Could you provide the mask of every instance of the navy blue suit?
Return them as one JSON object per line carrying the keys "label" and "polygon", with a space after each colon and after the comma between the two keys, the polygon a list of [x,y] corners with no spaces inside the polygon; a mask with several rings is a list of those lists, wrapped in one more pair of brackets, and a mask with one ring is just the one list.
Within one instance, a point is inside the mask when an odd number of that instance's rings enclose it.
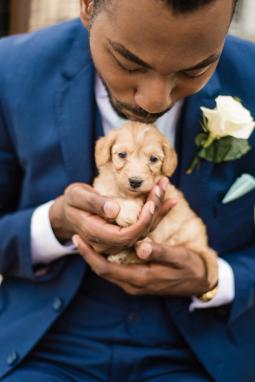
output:
{"label": "navy blue suit", "polygon": [[[75,20],[28,35],[0,40],[0,272],[5,276],[0,291],[0,378],[18,364],[44,335],[54,322],[61,319],[62,312],[72,301],[84,279],[86,264],[79,255],[58,260],[50,265],[47,275],[37,277],[31,263],[30,232],[31,217],[36,207],[62,194],[66,186],[73,182],[91,182],[94,172],[93,154],[94,150],[95,131],[100,129],[100,120],[94,98],[94,69],[88,45],[88,34],[79,21]],[[211,246],[232,266],[235,277],[235,298],[232,305],[189,313],[190,298],[164,297],[165,311],[178,331],[209,375],[217,382],[235,381],[242,382],[255,381],[255,238],[254,213],[255,191],[225,205],[221,203],[223,197],[238,176],[247,172],[255,177],[255,133],[250,137],[251,151],[241,159],[222,164],[214,164],[204,161],[200,169],[187,176],[186,171],[197,150],[193,139],[200,130],[201,115],[200,106],[214,107],[217,95],[238,96],[255,117],[255,74],[254,70],[255,48],[253,44],[228,36],[216,73],[205,88],[185,101],[178,127],[176,148],[180,162],[173,181],[184,192],[192,207],[207,224]]]}

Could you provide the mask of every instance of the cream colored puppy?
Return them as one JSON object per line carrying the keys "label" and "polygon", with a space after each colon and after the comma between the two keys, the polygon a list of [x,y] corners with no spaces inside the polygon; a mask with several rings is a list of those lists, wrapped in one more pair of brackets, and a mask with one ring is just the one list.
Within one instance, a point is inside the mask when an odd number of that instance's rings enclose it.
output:
{"label": "cream colored puppy", "polygon": [[[128,122],[121,128],[113,130],[105,137],[98,140],[96,144],[96,162],[100,175],[94,180],[94,187],[101,195],[117,198],[120,208],[120,212],[116,219],[117,224],[124,227],[135,223],[151,189],[164,176],[170,177],[177,166],[177,156],[169,142],[154,125],[150,125],[133,122]],[[177,200],[176,206],[172,208],[145,240],[151,240],[157,243],[164,243],[173,246],[183,246],[199,254],[205,261],[207,269],[211,269],[210,263],[215,267],[215,252],[208,247],[206,228],[202,221],[190,208],[182,193],[169,183],[164,199],[173,198]],[[132,248],[115,255],[109,256],[108,261],[122,263],[137,263],[142,262],[136,255]]]}

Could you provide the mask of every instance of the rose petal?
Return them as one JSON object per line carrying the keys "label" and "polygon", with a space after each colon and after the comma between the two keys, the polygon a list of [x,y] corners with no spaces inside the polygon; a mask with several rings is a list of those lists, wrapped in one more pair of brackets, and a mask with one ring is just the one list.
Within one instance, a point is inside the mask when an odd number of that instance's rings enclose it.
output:
{"label": "rose petal", "polygon": [[202,112],[206,117],[208,121],[207,127],[210,132],[218,137],[231,136],[242,139],[248,139],[252,132],[255,126],[255,123],[251,114],[242,104],[230,96],[220,96],[216,98],[216,109],[210,109],[203,107],[201,107]]}

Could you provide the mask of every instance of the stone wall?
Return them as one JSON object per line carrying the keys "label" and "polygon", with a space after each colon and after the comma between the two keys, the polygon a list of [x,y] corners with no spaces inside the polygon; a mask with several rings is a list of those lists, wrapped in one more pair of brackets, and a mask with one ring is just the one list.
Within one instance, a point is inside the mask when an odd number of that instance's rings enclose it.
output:
{"label": "stone wall", "polygon": [[[33,30],[65,20],[79,16],[79,0],[31,0],[31,13],[29,25],[29,29]],[[247,38],[255,39],[255,0],[239,0],[235,16],[231,28],[231,33]]]}
{"label": "stone wall", "polygon": [[44,26],[49,25],[69,19],[71,19],[79,16],[79,0],[31,0],[31,13],[29,25],[29,30],[34,30],[40,28]]}
{"label": "stone wall", "polygon": [[232,33],[240,36],[245,38],[249,38],[255,40],[255,1],[253,0],[239,0],[236,13],[234,19],[232,23],[231,30]]}

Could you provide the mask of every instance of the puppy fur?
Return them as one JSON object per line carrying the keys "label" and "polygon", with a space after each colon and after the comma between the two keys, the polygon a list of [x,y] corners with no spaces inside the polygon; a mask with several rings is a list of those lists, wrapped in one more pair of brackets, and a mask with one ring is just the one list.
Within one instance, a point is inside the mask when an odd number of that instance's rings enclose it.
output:
{"label": "puppy fur", "polygon": [[[154,125],[143,124],[136,122],[127,122],[123,127],[113,130],[106,136],[97,141],[95,153],[96,163],[99,173],[94,182],[94,187],[99,194],[117,199],[120,206],[120,211],[115,223],[123,227],[128,226],[136,222],[150,190],[164,176],[170,177],[176,169],[177,163],[177,156],[169,141],[160,132]],[[172,246],[183,246],[201,256],[208,271],[217,267],[217,263],[214,251],[208,247],[208,239],[205,225],[190,207],[183,194],[170,183],[165,193],[165,199],[173,198],[177,200],[177,204],[172,208],[145,240],[151,240],[157,243],[163,243]],[[127,249],[118,254],[109,256],[107,260],[117,263],[141,263],[132,248]]]}

